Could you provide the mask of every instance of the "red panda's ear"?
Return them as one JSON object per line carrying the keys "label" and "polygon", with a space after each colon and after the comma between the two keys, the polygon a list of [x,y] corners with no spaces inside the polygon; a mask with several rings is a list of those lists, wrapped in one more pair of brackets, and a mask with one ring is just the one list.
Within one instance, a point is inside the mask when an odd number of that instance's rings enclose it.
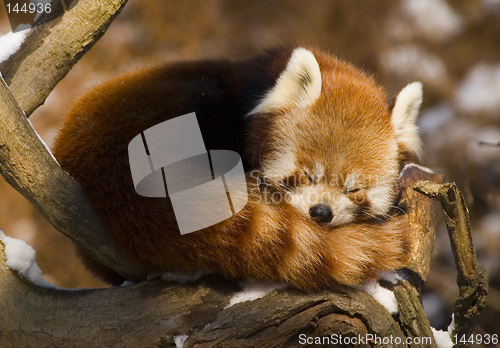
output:
{"label": "red panda's ear", "polygon": [[407,152],[413,152],[418,157],[420,157],[421,149],[420,140],[416,124],[416,120],[422,100],[422,84],[418,82],[411,83],[401,90],[396,99],[395,104],[392,110],[391,122],[396,134],[398,144],[404,148]]}
{"label": "red panda's ear", "polygon": [[292,53],[284,71],[280,75],[272,89],[267,92],[262,100],[258,104],[249,114],[264,113],[271,113],[291,107],[302,107],[307,106],[315,102],[318,98],[321,92],[321,85],[322,85],[320,68],[314,54],[310,51],[304,48],[296,48]]}

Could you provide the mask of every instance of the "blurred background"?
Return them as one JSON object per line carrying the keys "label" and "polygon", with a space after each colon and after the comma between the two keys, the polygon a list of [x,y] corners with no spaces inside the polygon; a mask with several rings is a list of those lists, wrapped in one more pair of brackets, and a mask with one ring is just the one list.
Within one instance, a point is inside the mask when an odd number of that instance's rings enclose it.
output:
{"label": "blurred background", "polygon": [[[267,1],[221,0],[130,0],[104,36],[77,64],[30,119],[36,129],[50,147],[69,105],[82,92],[103,80],[134,68],[171,61],[213,57],[244,57],[258,52],[265,48],[285,43],[295,43],[313,46],[349,61],[371,74],[383,85],[390,96],[395,96],[402,87],[416,79],[424,84],[424,101],[419,124],[424,143],[424,165],[444,173],[448,181],[456,181],[464,192],[470,209],[473,238],[480,262],[486,267],[491,279],[488,307],[476,328],[477,333],[500,333],[500,0],[390,0],[368,1],[333,0],[300,1],[282,0]],[[0,178],[0,227],[6,234],[24,240],[36,249],[38,263],[46,280],[61,287],[91,287],[106,286],[83,269],[75,255],[72,244],[59,233],[19,194]],[[431,274],[423,300],[432,326],[442,329],[448,327],[454,302],[457,296],[456,273],[445,226],[439,224]],[[11,31],[4,7],[0,11],[0,35]]]}

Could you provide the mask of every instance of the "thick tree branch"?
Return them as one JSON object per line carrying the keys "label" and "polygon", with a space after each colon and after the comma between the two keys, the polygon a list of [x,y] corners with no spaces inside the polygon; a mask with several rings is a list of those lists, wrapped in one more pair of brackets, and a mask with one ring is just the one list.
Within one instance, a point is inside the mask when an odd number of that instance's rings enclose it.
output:
{"label": "thick tree branch", "polygon": [[[299,335],[303,333],[311,337],[329,336],[333,333],[364,335],[370,333],[382,337],[405,338],[395,321],[382,306],[366,293],[352,289],[340,288],[335,291],[321,291],[311,294],[290,290],[276,292],[255,301],[240,303],[225,309],[237,289],[234,284],[215,278],[208,278],[191,285],[169,284],[159,280],[145,282],[126,287],[117,287],[108,289],[69,291],[39,288],[12,273],[0,261],[0,298],[9,300],[0,301],[1,318],[0,325],[0,345],[5,348],[40,347],[174,347],[174,336],[189,335],[184,347],[272,347],[285,345],[300,348]],[[3,246],[0,242],[0,260],[3,260]]]}
{"label": "thick tree branch", "polygon": [[0,172],[6,181],[26,198],[55,228],[79,244],[87,248],[91,254],[97,256],[102,262],[131,279],[138,279],[139,273],[132,264],[128,264],[115,247],[104,231],[104,227],[100,218],[92,208],[80,185],[61,168],[41,141],[22,111],[4,81],[0,77]]}

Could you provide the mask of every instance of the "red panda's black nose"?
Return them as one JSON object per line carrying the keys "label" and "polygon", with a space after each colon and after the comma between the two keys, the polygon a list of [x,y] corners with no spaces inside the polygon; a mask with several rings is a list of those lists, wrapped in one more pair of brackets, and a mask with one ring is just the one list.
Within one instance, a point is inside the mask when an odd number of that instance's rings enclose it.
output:
{"label": "red panda's black nose", "polygon": [[329,205],[323,204],[318,204],[313,206],[312,206],[309,211],[310,216],[317,222],[320,223],[326,223],[331,221],[333,217],[333,214],[331,209]]}

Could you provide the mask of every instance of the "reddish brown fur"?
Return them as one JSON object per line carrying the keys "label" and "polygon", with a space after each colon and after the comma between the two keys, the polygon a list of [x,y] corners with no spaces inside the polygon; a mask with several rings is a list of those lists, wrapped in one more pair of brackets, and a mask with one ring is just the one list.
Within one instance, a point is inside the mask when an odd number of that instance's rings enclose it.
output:
{"label": "reddish brown fur", "polygon": [[[127,147],[131,139],[142,131],[164,120],[195,111],[204,135],[212,133],[204,140],[208,149],[230,149],[245,155],[246,168],[260,168],[260,158],[273,150],[273,136],[262,145],[273,130],[282,127],[278,118],[255,115],[250,126],[244,124],[242,116],[251,110],[284,68],[292,49],[277,49],[252,59],[241,61],[222,60],[179,63],[132,72],[113,79],[91,90],[76,101],[68,115],[57,139],[54,153],[63,168],[81,183],[95,208],[103,218],[109,234],[129,258],[143,267],[145,274],[155,271],[175,271],[192,272],[200,269],[219,273],[232,278],[283,280],[305,290],[337,282],[353,285],[359,284],[379,270],[391,270],[405,265],[404,228],[394,219],[384,223],[364,222],[325,230],[284,201],[277,203],[264,202],[255,191],[256,184],[249,176],[250,200],[246,207],[232,218],[204,230],[180,236],[169,199],[147,198],[136,194],[132,182],[128,160]],[[343,121],[340,115],[357,118],[358,129],[346,133],[337,146],[355,141],[352,152],[339,156],[340,151],[331,144],[321,143],[321,128],[314,148],[304,147],[301,152],[305,156],[335,156],[336,167],[358,166],[369,172],[374,158],[384,164],[391,165],[384,149],[386,142],[380,141],[381,149],[367,148],[355,135],[357,131],[369,132],[368,137],[393,137],[385,94],[372,80],[350,66],[321,53],[314,51],[322,70],[324,91],[314,107],[318,114],[329,112],[339,116],[334,127],[342,127]],[[85,262],[94,272],[108,281],[117,284],[123,279],[82,253]],[[367,114],[358,114],[361,108]],[[377,97],[367,99],[366,94]]]}

